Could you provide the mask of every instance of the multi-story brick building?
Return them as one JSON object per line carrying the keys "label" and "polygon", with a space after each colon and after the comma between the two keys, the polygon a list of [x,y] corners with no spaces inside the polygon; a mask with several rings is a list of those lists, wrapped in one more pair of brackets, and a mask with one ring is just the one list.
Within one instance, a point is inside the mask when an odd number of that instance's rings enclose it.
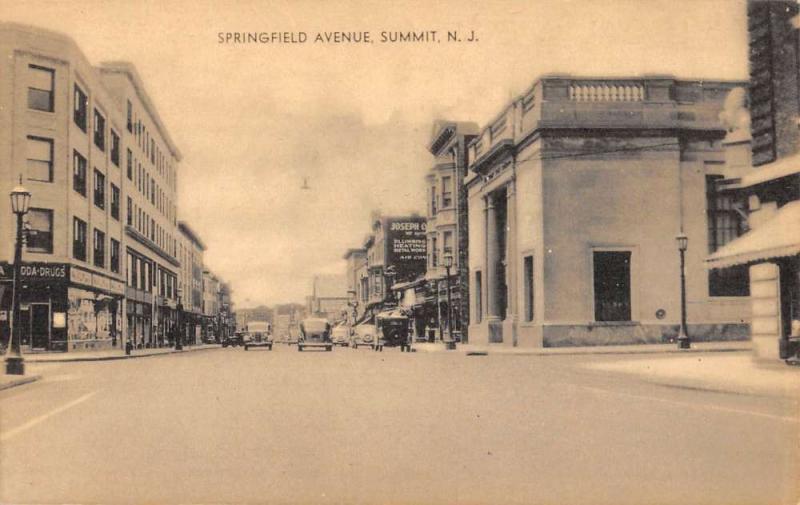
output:
{"label": "multi-story brick building", "polygon": [[354,323],[363,313],[364,308],[368,299],[367,262],[366,249],[362,248],[352,248],[347,250],[343,257],[346,261],[346,286],[348,294],[348,302],[350,306],[349,312],[350,322]]}
{"label": "multi-story brick building", "polygon": [[[748,8],[750,74],[749,107],[752,117],[752,168],[748,159],[743,164],[747,168],[744,172],[729,173],[718,181],[721,191],[731,200],[741,202],[748,212],[746,222],[749,232],[712,252],[707,260],[713,275],[722,275],[731,271],[746,271],[749,276],[751,299],[751,335],[756,358],[786,358],[800,354],[800,230],[800,86],[800,62],[798,58],[800,43],[800,21],[798,5],[795,1],[749,1]],[[732,128],[747,129],[747,125],[733,123]]]}
{"label": "multi-story brick building", "polygon": [[118,155],[122,163],[125,245],[124,251],[126,270],[126,312],[127,336],[137,347],[165,345],[177,320],[176,314],[179,262],[177,255],[177,176],[181,155],[162,121],[135,68],[127,62],[102,63],[99,70],[105,85],[115,99],[117,109],[123,112],[123,136]]}
{"label": "multi-story brick building", "polygon": [[183,221],[178,221],[179,232],[178,249],[178,256],[180,264],[179,288],[184,314],[183,326],[185,331],[184,338],[184,343],[191,344],[199,343],[202,337],[203,319],[203,253],[206,247],[197,234]]}
{"label": "multi-story brick building", "polygon": [[[436,121],[428,149],[436,161],[426,176],[427,188],[427,270],[425,278],[428,287],[420,293],[432,293],[434,304],[426,303],[416,310],[416,318],[422,318],[427,322],[434,320],[440,334],[445,331],[449,323],[448,310],[453,318],[453,330],[465,343],[468,339],[469,312],[468,267],[468,208],[467,190],[463,183],[467,173],[468,157],[468,144],[479,132],[478,124],[465,122]],[[449,282],[452,308],[448,307],[446,268],[444,264],[445,255],[452,258]],[[416,296],[417,301],[423,296]]]}
{"label": "multi-story brick building", "polygon": [[[0,26],[0,150],[0,194],[7,195],[20,181],[32,195],[30,212],[25,217],[29,231],[23,258],[19,324],[22,329],[23,345],[42,349],[65,350],[119,346],[121,342],[124,289],[124,223],[122,196],[125,188],[123,147],[124,117],[113,94],[105,87],[102,73],[92,66],[70,38],[53,32],[3,22]],[[16,226],[8,201],[5,197],[0,208],[0,290],[2,301],[0,327],[4,341],[8,340],[12,261]]]}
{"label": "multi-story brick building", "polygon": [[694,339],[746,338],[749,309],[746,276],[710,276],[703,263],[710,239],[733,240],[741,231],[734,209],[720,197],[712,183],[725,166],[722,142],[726,132],[717,117],[730,90],[744,83],[708,81],[682,81],[669,77],[617,79],[572,78],[568,77],[543,77],[505,107],[470,144],[469,207],[469,259],[471,294],[470,342],[526,346],[551,346],[666,341],[676,336],[680,317],[680,262],[675,236],[684,233],[689,240],[686,262],[689,329]]}

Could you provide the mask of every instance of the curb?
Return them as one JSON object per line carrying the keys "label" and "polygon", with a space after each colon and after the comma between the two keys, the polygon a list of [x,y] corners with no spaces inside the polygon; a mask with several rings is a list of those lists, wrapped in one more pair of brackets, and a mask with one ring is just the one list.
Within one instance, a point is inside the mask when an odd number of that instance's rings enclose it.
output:
{"label": "curb", "polygon": [[711,384],[702,381],[682,380],[670,380],[666,378],[650,378],[638,377],[644,382],[664,387],[692,390],[724,394],[750,396],[781,398],[796,398],[796,394],[790,391],[785,391],[761,387],[727,387],[723,385]]}
{"label": "curb", "polygon": [[56,363],[79,362],[102,361],[122,360],[151,357],[202,351],[215,349],[219,349],[222,347],[205,347],[201,348],[185,348],[182,350],[172,350],[164,352],[145,354],[135,354],[135,352],[130,355],[120,354],[122,355],[96,356],[78,356],[61,359],[54,359],[45,357],[44,359],[32,357],[26,357],[25,361],[32,363]]}
{"label": "curb", "polygon": [[[500,349],[456,349],[455,353],[471,356],[501,355],[516,356],[563,356],[586,355],[633,355],[656,354],[683,354],[737,352],[751,352],[750,347],[734,347],[674,349],[615,349],[611,347],[599,347],[595,349],[568,350],[570,348],[541,348],[526,350],[511,350],[507,351]],[[426,348],[414,348],[416,352],[431,353],[453,353],[454,351],[438,348],[434,349]]]}
{"label": "curb", "polygon": [[37,381],[41,379],[41,375],[33,375],[29,376],[25,376],[0,385],[0,391],[27,384]]}

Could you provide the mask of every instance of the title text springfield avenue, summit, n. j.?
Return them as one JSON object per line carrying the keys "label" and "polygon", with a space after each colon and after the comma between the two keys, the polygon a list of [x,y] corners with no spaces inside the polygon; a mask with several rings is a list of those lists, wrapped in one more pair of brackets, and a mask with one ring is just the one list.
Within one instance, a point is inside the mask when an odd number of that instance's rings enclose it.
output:
{"label": "title text springfield avenue, summit, n. j.", "polygon": [[337,44],[405,43],[474,42],[479,41],[473,30],[453,31],[421,30],[423,31],[383,31],[377,32],[377,37],[372,31],[327,31],[310,33],[305,31],[287,32],[217,32],[217,40],[219,44],[304,44],[308,43]]}

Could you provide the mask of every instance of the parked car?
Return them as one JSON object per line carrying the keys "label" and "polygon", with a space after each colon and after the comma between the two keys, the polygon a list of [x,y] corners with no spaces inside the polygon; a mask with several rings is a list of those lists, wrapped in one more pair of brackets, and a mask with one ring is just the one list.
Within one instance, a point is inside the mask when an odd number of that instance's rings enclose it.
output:
{"label": "parked car", "polygon": [[315,347],[322,348],[326,351],[331,351],[333,347],[331,339],[331,325],[325,318],[306,318],[300,324],[300,334],[298,340],[298,351],[302,351],[307,348],[313,348]]}
{"label": "parked car", "polygon": [[356,325],[353,329],[353,333],[350,340],[352,348],[357,349],[359,345],[364,346],[372,346],[376,340],[376,327],[374,324],[366,323]]}
{"label": "parked car", "polygon": [[377,339],[372,348],[379,351],[385,345],[390,347],[395,346],[400,346],[402,350],[410,349],[410,344],[409,317],[401,310],[396,308],[378,314],[375,319],[376,325],[376,333]]}
{"label": "parked car", "polygon": [[222,345],[223,347],[234,346],[239,346],[244,344],[244,337],[243,332],[236,332],[232,335],[229,335],[223,338]]}
{"label": "parked car", "polygon": [[332,342],[336,345],[344,346],[345,347],[349,345],[350,337],[350,326],[344,323],[340,323],[333,328],[331,338]]}

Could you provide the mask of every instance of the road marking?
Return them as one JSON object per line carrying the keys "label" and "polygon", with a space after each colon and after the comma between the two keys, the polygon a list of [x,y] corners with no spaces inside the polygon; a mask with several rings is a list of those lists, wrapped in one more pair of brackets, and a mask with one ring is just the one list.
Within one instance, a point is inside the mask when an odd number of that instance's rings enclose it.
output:
{"label": "road marking", "polygon": [[93,391],[55,409],[47,413],[30,420],[22,425],[8,431],[0,435],[0,442],[4,442],[42,422],[51,417],[77,405],[87,400],[96,394],[98,391]]}
{"label": "road marking", "polygon": [[654,401],[676,405],[692,407],[692,408],[714,410],[722,412],[743,414],[794,423],[800,423],[800,418],[785,416],[780,416],[747,410],[737,409],[706,404],[700,405],[692,403],[640,395],[619,392],[588,386],[579,386],[581,388],[596,392],[644,400]]}

